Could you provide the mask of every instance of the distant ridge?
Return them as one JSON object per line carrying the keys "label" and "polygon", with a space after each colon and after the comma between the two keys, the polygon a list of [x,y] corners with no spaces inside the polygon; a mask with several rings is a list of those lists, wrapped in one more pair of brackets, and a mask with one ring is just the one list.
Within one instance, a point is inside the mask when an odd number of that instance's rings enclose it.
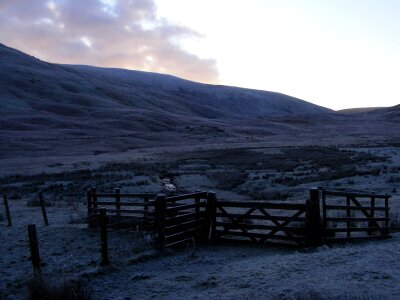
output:
{"label": "distant ridge", "polygon": [[375,110],[371,113],[373,114],[385,117],[400,117],[400,104],[390,107],[388,107],[376,110]]}
{"label": "distant ridge", "polygon": [[361,108],[352,108],[339,110],[335,111],[342,114],[356,114],[365,113],[377,110],[384,108],[385,107],[365,107]]}

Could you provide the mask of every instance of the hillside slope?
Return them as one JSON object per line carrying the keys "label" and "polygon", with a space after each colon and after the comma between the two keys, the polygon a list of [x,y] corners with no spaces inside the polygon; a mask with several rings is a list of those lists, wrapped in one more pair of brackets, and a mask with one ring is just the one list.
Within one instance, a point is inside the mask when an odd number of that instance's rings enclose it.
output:
{"label": "hillside slope", "polygon": [[144,111],[174,114],[193,117],[220,118],[270,116],[294,114],[326,113],[328,109],[292,97],[277,93],[224,86],[209,85],[192,82],[167,75],[119,69],[110,69],[85,66],[60,65],[47,63],[13,49],[0,44],[0,116],[4,117],[12,114],[47,117],[53,116],[78,117],[87,117],[93,112],[120,111]]}
{"label": "hillside slope", "polygon": [[400,104],[390,107],[388,107],[373,111],[371,114],[385,118],[389,119],[393,118],[397,119],[400,118]]}

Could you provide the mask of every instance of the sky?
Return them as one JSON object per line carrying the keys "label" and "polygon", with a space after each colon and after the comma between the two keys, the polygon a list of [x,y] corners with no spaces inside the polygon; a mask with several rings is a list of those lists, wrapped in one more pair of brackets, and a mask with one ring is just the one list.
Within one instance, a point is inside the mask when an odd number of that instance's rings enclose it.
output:
{"label": "sky", "polygon": [[280,92],[332,109],[341,109],[355,107],[392,106],[400,103],[400,17],[400,0],[181,0],[0,0],[0,42],[50,62],[104,66],[164,73],[204,83],[229,85]]}

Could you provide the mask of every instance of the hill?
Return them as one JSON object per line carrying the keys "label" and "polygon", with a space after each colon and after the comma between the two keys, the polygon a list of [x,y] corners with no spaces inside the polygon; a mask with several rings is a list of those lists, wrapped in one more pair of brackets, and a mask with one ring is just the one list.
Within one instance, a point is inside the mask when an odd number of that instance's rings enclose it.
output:
{"label": "hill", "polygon": [[167,75],[119,69],[112,69],[75,65],[64,65],[47,63],[19,51],[0,44],[0,120],[4,128],[18,130],[66,128],[75,129],[79,127],[93,130],[111,128],[115,129],[140,128],[146,125],[149,118],[160,120],[164,118],[178,120],[182,118],[202,118],[220,120],[300,114],[330,113],[330,110],[287,95],[271,92],[224,86],[202,84]]}
{"label": "hill", "polygon": [[394,118],[398,119],[400,116],[400,104],[390,107],[388,107],[373,111],[373,114],[387,119],[390,120],[390,118]]}
{"label": "hill", "polygon": [[133,149],[151,149],[165,147],[172,149],[182,149],[186,147],[225,147],[254,144],[275,145],[331,144],[362,143],[367,135],[382,139],[397,137],[393,122],[388,125],[385,111],[379,113],[379,117],[367,114],[346,115],[279,93],[225,86],[202,84],[167,75],[129,70],[101,68],[91,66],[54,64],[45,62],[19,51],[0,44],[0,159],[17,157],[25,159],[59,156],[78,157],[88,155],[127,153]]}

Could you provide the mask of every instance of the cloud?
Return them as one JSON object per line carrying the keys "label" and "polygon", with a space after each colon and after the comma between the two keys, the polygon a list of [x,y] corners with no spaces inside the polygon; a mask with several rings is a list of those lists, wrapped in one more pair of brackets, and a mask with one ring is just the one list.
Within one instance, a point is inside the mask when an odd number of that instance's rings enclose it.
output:
{"label": "cloud", "polygon": [[201,82],[218,83],[218,73],[215,59],[202,59],[182,49],[178,43],[184,38],[201,38],[200,34],[186,27],[171,23],[164,19],[158,18],[156,14],[156,5],[152,0],[30,0],[0,0],[0,42],[51,62],[71,64],[86,64],[109,67],[116,67],[166,73]]}

